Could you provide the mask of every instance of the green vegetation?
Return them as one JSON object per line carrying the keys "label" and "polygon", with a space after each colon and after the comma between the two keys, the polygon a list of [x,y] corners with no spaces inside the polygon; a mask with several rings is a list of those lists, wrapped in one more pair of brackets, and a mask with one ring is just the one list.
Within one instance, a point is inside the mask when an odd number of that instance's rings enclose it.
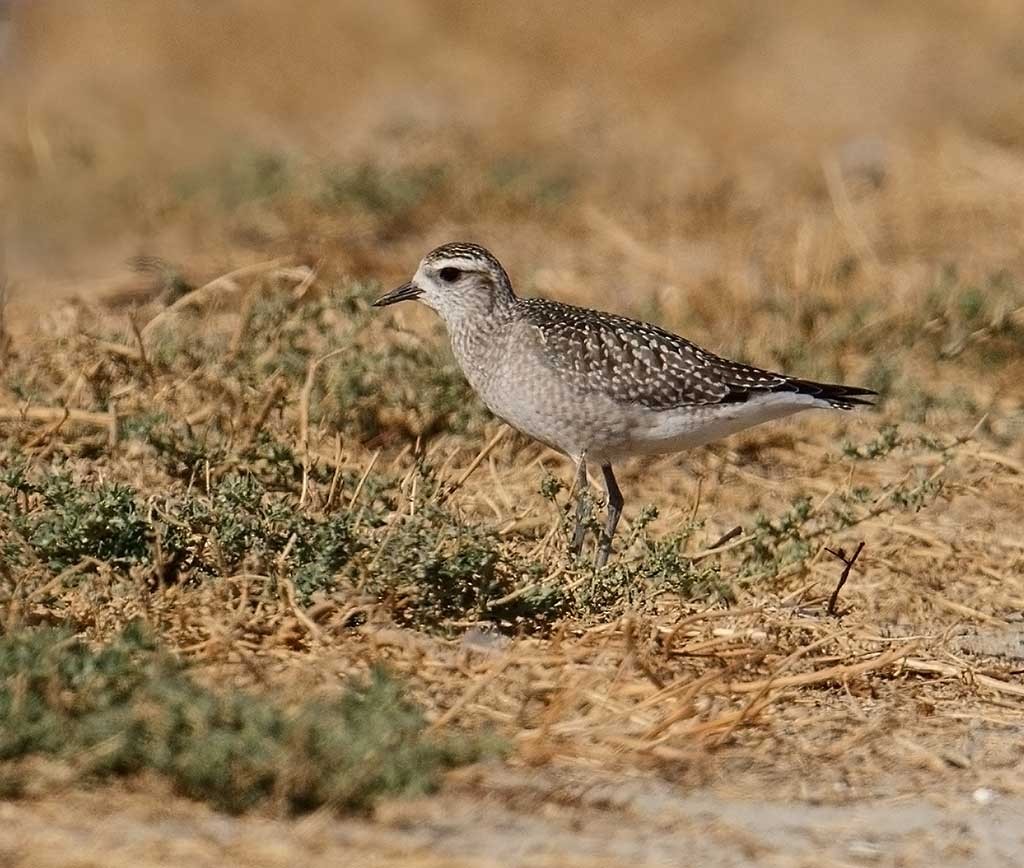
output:
{"label": "green vegetation", "polygon": [[[61,571],[87,556],[122,566],[142,560],[147,552],[147,524],[140,512],[133,491],[126,486],[115,483],[101,483],[88,487],[77,485],[68,474],[59,472],[45,476],[38,484],[30,481],[24,463],[15,463],[0,475],[0,510],[8,519],[10,528],[54,571]],[[14,564],[23,563],[23,558],[12,543],[7,543],[6,554]],[[22,509],[23,504],[33,502],[36,508]]]}
{"label": "green vegetation", "polygon": [[10,762],[40,754],[66,761],[80,777],[100,778],[149,771],[165,776],[179,792],[235,814],[266,803],[288,812],[303,812],[326,806],[341,811],[362,811],[383,795],[423,793],[436,786],[444,769],[497,754],[500,744],[490,737],[466,735],[428,736],[422,711],[405,699],[400,685],[383,670],[375,670],[368,680],[351,682],[339,697],[309,700],[293,709],[254,694],[206,688],[193,679],[179,661],[159,649],[142,629],[132,625],[110,644],[95,650],[65,632],[50,630],[22,631],[0,638],[0,760],[5,761],[0,780],[8,796],[23,788],[25,771]]}
{"label": "green vegetation", "polygon": [[366,163],[356,166],[331,166],[322,172],[322,187],[317,198],[322,208],[333,210],[354,209],[371,213],[383,218],[393,219],[403,215],[419,205],[427,196],[435,194],[445,179],[445,167],[433,166],[386,171],[373,164]]}
{"label": "green vegetation", "polygon": [[[490,620],[511,629],[545,629],[562,616],[604,619],[627,609],[650,612],[663,595],[684,599],[730,599],[716,566],[695,566],[682,554],[690,532],[651,542],[643,531],[657,511],[645,510],[621,542],[624,555],[608,569],[595,573],[588,559],[567,566],[570,581],[542,582],[544,569],[501,542],[492,529],[463,519],[443,502],[444,486],[427,464],[419,465],[411,512],[400,509],[399,481],[377,473],[363,477],[358,505],[329,511],[299,508],[295,491],[301,472],[291,451],[265,437],[262,441],[265,458],[255,462],[247,450],[247,472],[229,471],[212,479],[209,491],[194,483],[183,490],[178,482],[145,496],[128,485],[73,477],[65,470],[31,474],[21,461],[0,477],[0,525],[9,562],[30,571],[35,564],[39,583],[88,557],[123,575],[133,566],[142,567],[155,584],[206,582],[243,572],[274,582],[289,579],[303,605],[318,594],[333,593],[371,599],[398,623],[445,633],[465,621]],[[343,497],[351,497],[360,482],[349,472],[336,481]],[[228,456],[227,465],[243,463],[237,456]],[[326,483],[322,470],[314,478]]]}
{"label": "green vegetation", "polygon": [[216,202],[226,210],[231,210],[247,202],[267,199],[285,190],[292,181],[293,170],[286,155],[271,150],[249,147],[227,152],[213,162],[178,174],[173,180],[173,189],[182,200],[213,195]]}
{"label": "green vegetation", "polygon": [[[817,506],[804,494],[794,495],[788,509],[774,517],[758,514],[750,538],[741,549],[744,573],[762,576],[776,574],[786,565],[801,561],[814,554],[830,536],[884,514],[903,511],[916,512],[943,495],[945,488],[942,479],[918,469],[892,484],[876,487],[857,485],[835,493]],[[844,442],[842,447],[844,455],[859,462],[878,461],[895,452],[942,453],[948,456],[953,447],[927,437],[904,438],[895,424],[882,427],[877,436],[863,444]]]}
{"label": "green vegetation", "polygon": [[[228,392],[232,403],[240,393],[261,391],[269,379],[276,379],[296,390],[303,386],[311,362],[327,354],[328,348],[338,353],[324,361],[311,395],[311,410],[318,419],[364,441],[433,435],[442,431],[474,431],[488,417],[461,374],[443,340],[424,340],[404,333],[398,341],[385,332],[388,323],[371,310],[368,302],[381,291],[378,285],[348,282],[298,306],[285,294],[259,296],[248,314],[246,339],[231,353],[223,332],[187,333],[176,322],[158,330],[151,361],[167,374],[216,373],[216,377],[195,377],[194,387],[204,392],[196,398],[222,402]],[[178,433],[170,440],[196,439]],[[226,404],[224,410],[234,410],[233,403]]]}

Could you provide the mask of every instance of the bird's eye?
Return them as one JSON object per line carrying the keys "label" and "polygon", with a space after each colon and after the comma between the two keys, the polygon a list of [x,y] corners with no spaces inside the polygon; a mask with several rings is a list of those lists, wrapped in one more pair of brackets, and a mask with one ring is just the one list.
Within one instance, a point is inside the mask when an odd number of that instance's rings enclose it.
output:
{"label": "bird's eye", "polygon": [[445,267],[439,270],[439,277],[445,282],[452,283],[456,281],[461,277],[462,273],[460,269],[453,267]]}

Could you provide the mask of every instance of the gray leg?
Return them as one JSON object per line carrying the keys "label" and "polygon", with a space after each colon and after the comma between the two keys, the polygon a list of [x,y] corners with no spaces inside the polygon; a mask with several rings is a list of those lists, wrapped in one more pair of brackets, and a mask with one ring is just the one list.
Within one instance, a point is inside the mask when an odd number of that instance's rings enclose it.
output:
{"label": "gray leg", "polygon": [[591,513],[591,502],[589,494],[589,484],[586,465],[586,459],[584,454],[579,460],[575,485],[575,495],[577,499],[577,506],[575,516],[575,525],[570,549],[573,554],[578,556],[581,552],[586,532],[586,527]]}
{"label": "gray leg", "polygon": [[610,554],[612,541],[622,511],[624,500],[616,481],[610,464],[603,464],[602,471],[608,498],[608,515],[606,527],[598,546],[596,564],[598,568],[604,567]]}

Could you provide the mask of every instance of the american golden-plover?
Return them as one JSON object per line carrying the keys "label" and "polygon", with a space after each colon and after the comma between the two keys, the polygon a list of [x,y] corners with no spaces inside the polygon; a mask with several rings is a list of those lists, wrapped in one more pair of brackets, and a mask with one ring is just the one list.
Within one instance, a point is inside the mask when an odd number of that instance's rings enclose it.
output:
{"label": "american golden-plover", "polygon": [[812,408],[852,409],[869,403],[870,389],[799,379],[727,360],[661,328],[624,317],[539,298],[518,298],[503,267],[488,250],[470,243],[448,243],[428,253],[409,282],[373,302],[377,307],[417,299],[436,311],[445,322],[456,359],[471,386],[493,413],[520,431],[569,456],[576,463],[578,500],[572,548],[577,555],[582,550],[589,511],[587,462],[600,464],[607,493],[607,523],[598,543],[596,563],[605,565],[624,502],[612,469],[613,462],[634,455],[671,453],[696,447],[759,424]]}

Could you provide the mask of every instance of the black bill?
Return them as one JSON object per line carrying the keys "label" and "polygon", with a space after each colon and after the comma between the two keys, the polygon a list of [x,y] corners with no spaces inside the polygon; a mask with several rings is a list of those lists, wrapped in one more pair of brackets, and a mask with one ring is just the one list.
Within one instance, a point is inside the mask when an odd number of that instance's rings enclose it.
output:
{"label": "black bill", "polygon": [[422,291],[412,283],[409,282],[385,294],[373,302],[373,306],[381,307],[404,301],[417,299],[421,294]]}

